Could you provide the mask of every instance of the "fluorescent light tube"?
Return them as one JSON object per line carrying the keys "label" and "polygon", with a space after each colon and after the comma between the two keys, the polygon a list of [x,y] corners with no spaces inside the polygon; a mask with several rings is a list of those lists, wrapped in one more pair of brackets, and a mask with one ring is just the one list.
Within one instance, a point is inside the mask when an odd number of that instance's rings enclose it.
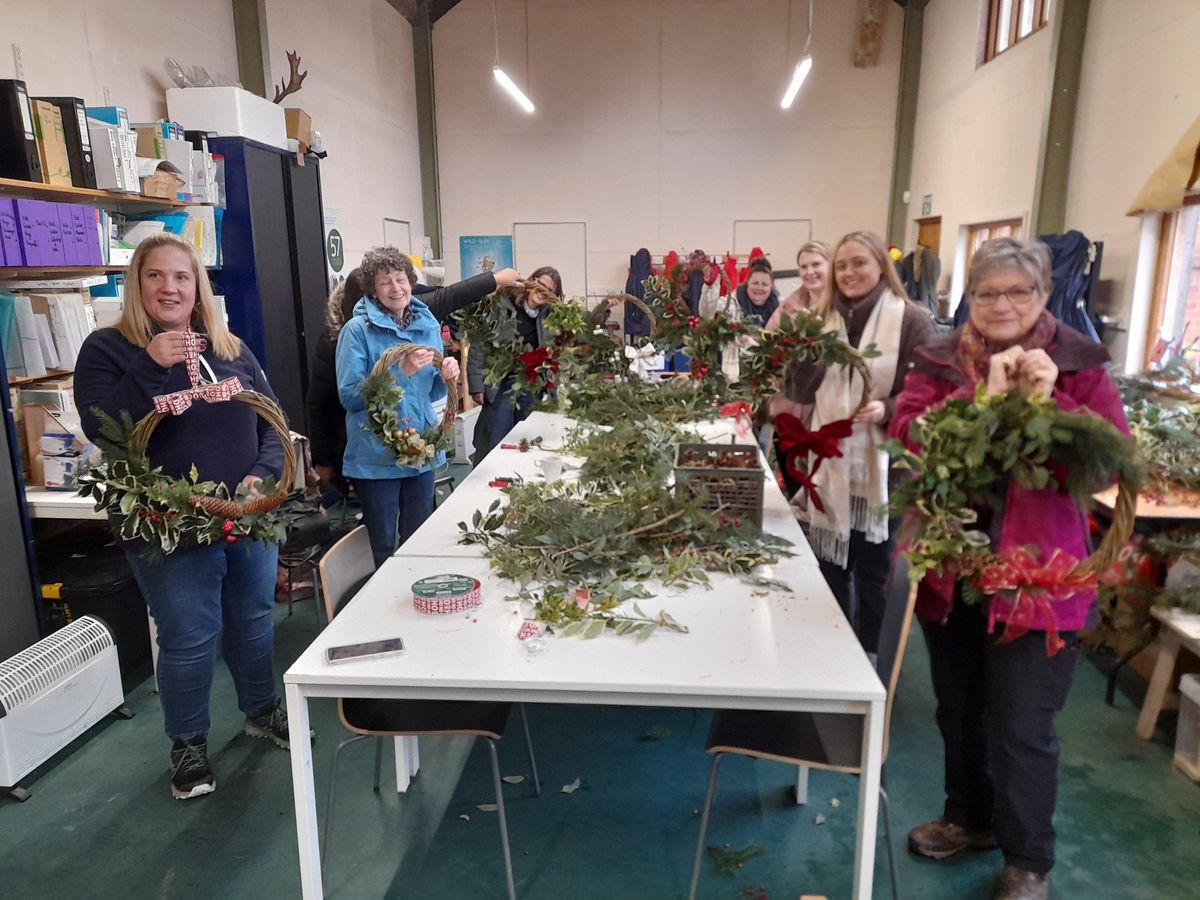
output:
{"label": "fluorescent light tube", "polygon": [[529,99],[499,66],[493,67],[493,74],[495,78],[512,96],[521,107],[528,113],[533,113],[535,109],[534,105]]}
{"label": "fluorescent light tube", "polygon": [[796,66],[790,83],[781,102],[781,106],[784,110],[789,109],[812,68],[812,57],[806,54]]}

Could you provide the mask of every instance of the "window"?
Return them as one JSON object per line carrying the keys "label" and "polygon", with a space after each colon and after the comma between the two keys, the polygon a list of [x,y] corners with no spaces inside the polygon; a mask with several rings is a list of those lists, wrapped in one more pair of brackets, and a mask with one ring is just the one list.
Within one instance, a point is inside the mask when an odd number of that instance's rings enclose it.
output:
{"label": "window", "polygon": [[988,240],[1004,237],[1021,238],[1023,223],[1021,219],[1010,219],[967,226],[967,247],[966,270],[969,270],[974,254],[981,245]]}
{"label": "window", "polygon": [[987,0],[986,41],[984,48],[984,62],[989,61],[1042,28],[1048,24],[1050,19],[1052,0]]}
{"label": "window", "polygon": [[1157,362],[1170,350],[1172,355],[1193,356],[1200,345],[1200,204],[1185,206],[1176,212],[1164,216],[1160,242],[1156,276],[1151,297],[1147,336],[1145,365]]}

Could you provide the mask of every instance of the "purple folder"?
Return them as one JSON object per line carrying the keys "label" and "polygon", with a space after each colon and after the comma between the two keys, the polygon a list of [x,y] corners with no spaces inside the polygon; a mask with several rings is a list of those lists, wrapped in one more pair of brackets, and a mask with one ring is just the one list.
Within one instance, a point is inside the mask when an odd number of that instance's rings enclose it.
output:
{"label": "purple folder", "polygon": [[9,198],[0,198],[0,249],[4,256],[6,266],[15,267],[23,265],[24,261],[20,239],[20,231],[13,200]]}
{"label": "purple folder", "polygon": [[99,248],[99,242],[94,208],[77,205],[70,205],[70,212],[73,231],[79,254],[79,264],[90,266],[97,266],[102,264]]}
{"label": "purple folder", "polygon": [[14,203],[15,215],[17,222],[22,257],[26,266],[46,266],[49,253],[44,243],[46,236],[38,227],[37,218],[41,202],[36,200],[16,199]]}
{"label": "purple folder", "polygon": [[59,204],[51,202],[42,202],[38,218],[39,224],[45,230],[50,259],[47,265],[54,266],[67,266],[67,257],[58,209]]}
{"label": "purple folder", "polygon": [[64,264],[70,266],[77,266],[83,263],[79,251],[72,221],[70,204],[57,203],[53,205],[57,214],[64,256]]}

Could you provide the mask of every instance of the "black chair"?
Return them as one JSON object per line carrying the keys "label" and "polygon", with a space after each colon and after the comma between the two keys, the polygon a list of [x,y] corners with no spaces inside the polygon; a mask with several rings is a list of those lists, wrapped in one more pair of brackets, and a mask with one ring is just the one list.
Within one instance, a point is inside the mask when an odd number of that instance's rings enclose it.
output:
{"label": "black chair", "polygon": [[[720,760],[727,753],[777,761],[801,767],[797,791],[799,803],[805,802],[807,767],[813,767],[861,775],[864,717],[835,713],[786,713],[766,711],[719,710],[716,714],[706,748],[713,757],[692,870],[689,900],[695,899],[709,818],[718,785]],[[906,565],[901,557],[895,567],[879,639],[876,668],[887,689],[883,735],[882,759],[885,763],[889,747],[890,721],[901,666],[910,631],[917,589],[908,585]],[[890,806],[883,767],[881,763],[880,796],[893,899],[898,900],[899,894],[891,828]]]}
{"label": "black chair", "polygon": [[[326,807],[326,821],[321,858],[324,866],[333,825],[333,807],[338,759],[344,747],[366,738],[375,737],[374,790],[379,791],[383,738],[390,737],[434,735],[466,735],[485,738],[489,749],[509,899],[516,900],[503,794],[496,744],[505,732],[512,704],[468,701],[429,701],[338,698],[339,716],[344,726],[357,735],[340,743],[333,757]],[[360,526],[337,542],[323,557],[319,567],[327,615],[330,622],[376,572],[366,527]],[[540,797],[540,784],[524,707],[519,705],[535,791]]]}

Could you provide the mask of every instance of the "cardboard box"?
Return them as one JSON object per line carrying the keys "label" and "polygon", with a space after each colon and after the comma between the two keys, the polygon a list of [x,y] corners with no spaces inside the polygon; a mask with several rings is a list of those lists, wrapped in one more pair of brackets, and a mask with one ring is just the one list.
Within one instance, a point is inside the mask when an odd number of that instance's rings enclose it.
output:
{"label": "cardboard box", "polygon": [[190,129],[214,132],[221,135],[246,137],[282,150],[287,150],[287,130],[283,109],[271,101],[240,88],[232,87],[194,87],[190,88],[169,88],[166,93],[169,118],[182,123]]}
{"label": "cardboard box", "polygon": [[288,138],[297,140],[300,145],[300,153],[306,153],[311,142],[312,124],[310,116],[301,109],[289,108],[284,110]]}
{"label": "cardboard box", "polygon": [[132,127],[137,137],[137,154],[138,158],[162,159],[166,158],[163,136],[161,126],[157,125],[136,125]]}
{"label": "cardboard box", "polygon": [[137,161],[142,195],[174,200],[180,192],[186,190],[188,186],[183,176],[175,165],[164,159],[144,159],[139,157]]}
{"label": "cardboard box", "polygon": [[57,106],[45,100],[33,100],[32,105],[36,126],[44,183],[60,186],[72,186],[70,164],[61,112]]}

